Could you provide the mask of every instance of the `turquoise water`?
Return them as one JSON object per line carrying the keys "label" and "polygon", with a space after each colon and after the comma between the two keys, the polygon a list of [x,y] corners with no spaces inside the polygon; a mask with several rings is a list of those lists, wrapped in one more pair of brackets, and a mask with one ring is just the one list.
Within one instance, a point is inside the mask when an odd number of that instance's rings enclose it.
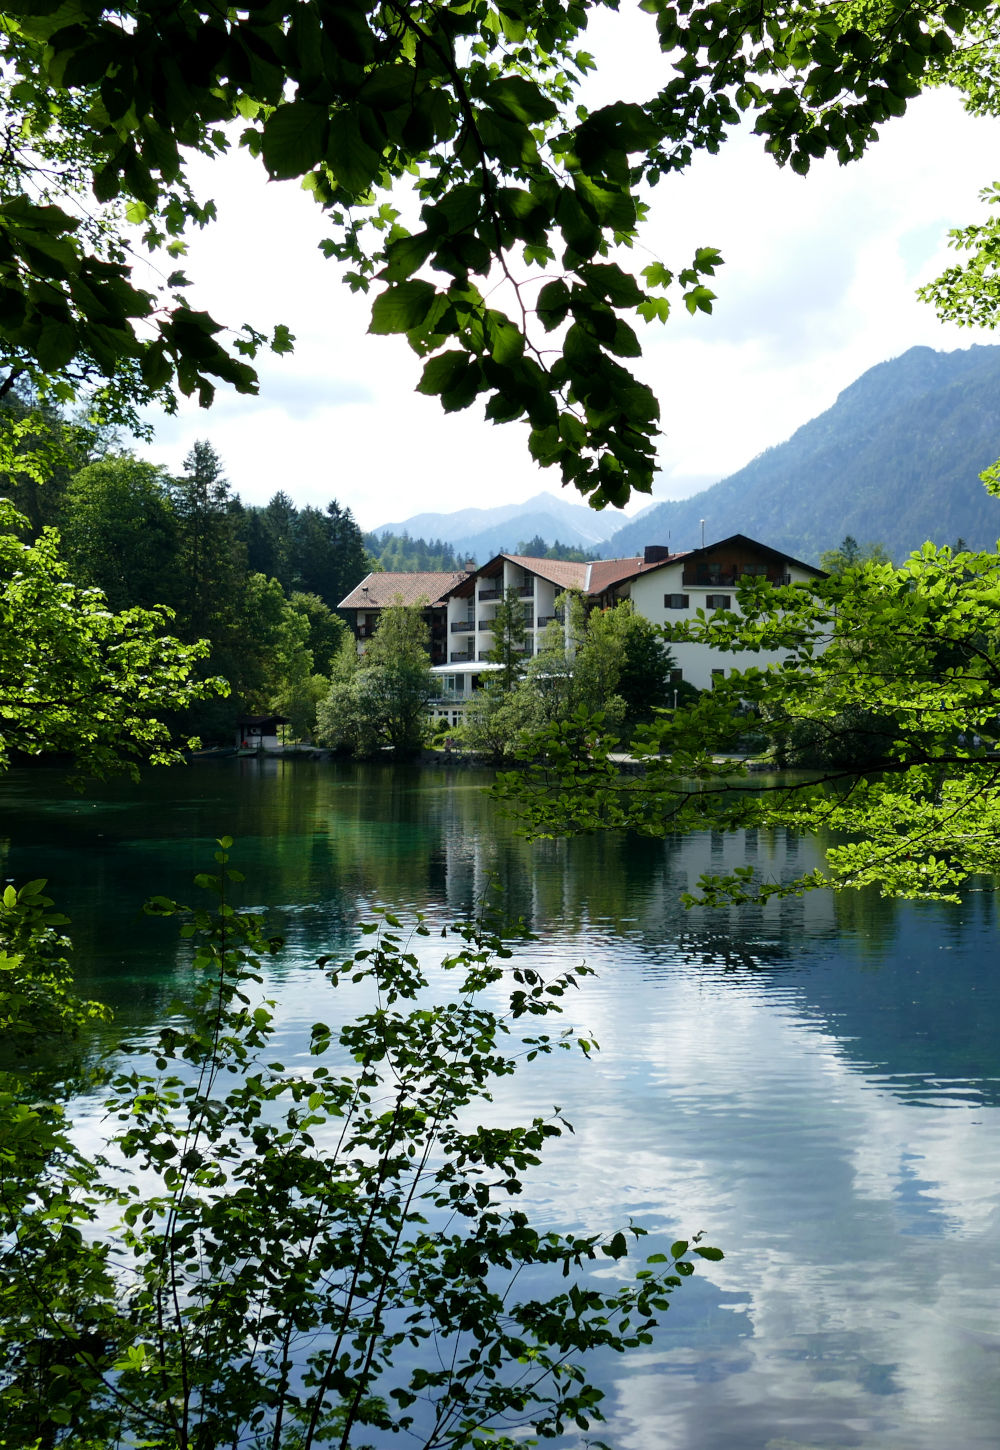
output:
{"label": "turquoise water", "polygon": [[601,1042],[591,1062],[564,1055],[526,1067],[495,1107],[505,1120],[560,1105],[577,1129],[552,1148],[524,1195],[541,1224],[601,1231],[632,1217],[650,1227],[649,1251],[701,1229],[727,1252],[723,1264],[703,1266],[678,1294],[653,1350],[596,1366],[608,1397],[606,1440],[628,1450],[986,1450],[1000,1444],[1000,990],[996,970],[996,898],[972,892],[961,907],[883,903],[870,894],[810,898],[720,914],[683,911],[677,897],[706,869],[752,859],[777,878],[810,863],[812,844],[782,835],[629,841],[614,838],[529,844],[517,839],[486,797],[487,775],[244,760],[152,773],[139,789],[117,783],[74,798],[49,771],[14,773],[0,783],[6,877],[45,876],[72,917],[85,989],[115,1003],[119,1024],[151,1025],[187,976],[171,925],[140,916],[141,898],[154,891],[191,899],[190,876],[210,866],[213,837],[233,834],[247,902],[268,905],[288,944],[268,986],[279,1001],[282,1051],[298,1052],[309,1024],[338,1007],[312,963],[319,952],[348,953],[374,903],[445,916],[469,911],[494,888],[537,935],[527,957],[549,968],[584,959],[598,971],[572,1003],[573,1021]]}

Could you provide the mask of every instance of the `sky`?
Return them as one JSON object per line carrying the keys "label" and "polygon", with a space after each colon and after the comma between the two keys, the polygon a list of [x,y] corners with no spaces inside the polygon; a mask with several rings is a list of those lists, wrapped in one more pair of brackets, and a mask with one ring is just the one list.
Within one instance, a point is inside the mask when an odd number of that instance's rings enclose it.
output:
{"label": "sky", "polygon": [[[638,268],[655,259],[679,269],[700,245],[719,247],[725,262],[711,284],[718,297],[711,317],[676,308],[667,325],[637,323],[645,355],[636,365],[660,397],[663,429],[653,500],[682,496],[725,477],[832,405],[838,394],[865,370],[918,344],[946,351],[998,340],[989,332],[941,324],[914,291],[955,259],[945,243],[948,229],[983,217],[979,191],[994,179],[1000,122],[969,118],[953,93],[938,90],[919,97],[862,161],[845,168],[825,159],[805,179],[773,164],[757,139],[743,133],[651,192],[652,212],[630,261]],[[428,512],[517,503],[543,490],[583,501],[561,489],[557,471],[537,469],[527,453],[527,426],[487,424],[480,405],[445,417],[437,400],[414,392],[422,364],[401,339],[367,336],[370,299],[352,294],[317,248],[325,233],[320,208],[294,183],[266,183],[258,163],[236,152],[223,162],[193,172],[199,192],[216,198],[220,220],[192,238],[184,268],[192,281],[191,300],[231,326],[288,324],[297,341],[292,356],[259,358],[260,396],[247,399],[222,388],[209,412],[187,403],[175,417],[153,414],[154,440],[137,451],[176,472],[195,439],[208,438],[221,456],[234,489],[246,503],[264,503],[281,488],[300,506],[339,500],[366,530]],[[659,57],[636,29],[647,17],[605,15],[594,45],[600,63],[589,101],[642,96],[656,86]],[[650,496],[637,496],[630,511],[648,505]]]}

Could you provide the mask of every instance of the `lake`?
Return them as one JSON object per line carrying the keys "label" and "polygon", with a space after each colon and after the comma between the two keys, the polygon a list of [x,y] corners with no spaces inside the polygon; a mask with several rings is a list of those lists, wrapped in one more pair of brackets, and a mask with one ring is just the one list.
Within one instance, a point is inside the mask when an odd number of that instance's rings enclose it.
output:
{"label": "lake", "polygon": [[489,773],[241,759],[148,773],[140,788],[113,782],[75,797],[50,770],[12,772],[0,782],[5,877],[45,877],[73,920],[81,990],[114,1003],[118,1030],[150,1027],[186,979],[186,961],[171,925],[141,916],[141,900],[153,891],[191,900],[193,873],[211,868],[212,839],[230,833],[248,903],[266,904],[288,943],[267,984],[280,1003],[280,1038],[292,1053],[322,1009],[313,959],[321,952],[349,953],[373,904],[445,917],[468,912],[493,889],[537,936],[525,958],[549,970],[583,959],[596,970],[566,1011],[602,1048],[590,1062],[564,1054],[527,1066],[496,1106],[510,1120],[559,1105],[574,1125],[529,1180],[523,1200],[540,1225],[598,1232],[634,1219],[650,1229],[644,1253],[701,1230],[727,1253],[679,1289],[651,1351],[596,1364],[609,1422],[599,1435],[622,1450],[995,1450],[1000,1440],[1000,985],[996,971],[997,899],[990,890],[970,891],[961,906],[883,902],[870,892],[771,902],[766,909],[685,912],[677,899],[704,871],[753,861],[778,880],[811,864],[817,847],[784,832],[642,841],[611,837],[526,844],[496,812],[486,792]]}

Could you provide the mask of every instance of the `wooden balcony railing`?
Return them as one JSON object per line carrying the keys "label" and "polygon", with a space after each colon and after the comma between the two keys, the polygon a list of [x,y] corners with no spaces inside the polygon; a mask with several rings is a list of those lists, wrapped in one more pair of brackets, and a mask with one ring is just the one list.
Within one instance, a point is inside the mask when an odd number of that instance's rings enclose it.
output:
{"label": "wooden balcony railing", "polygon": [[684,569],[682,576],[682,587],[701,587],[712,588],[718,586],[734,586],[742,579],[750,577],[766,578],[767,582],[776,585],[786,585],[791,583],[791,576],[787,573],[769,570],[766,574],[746,569],[719,569],[710,571],[703,568]]}

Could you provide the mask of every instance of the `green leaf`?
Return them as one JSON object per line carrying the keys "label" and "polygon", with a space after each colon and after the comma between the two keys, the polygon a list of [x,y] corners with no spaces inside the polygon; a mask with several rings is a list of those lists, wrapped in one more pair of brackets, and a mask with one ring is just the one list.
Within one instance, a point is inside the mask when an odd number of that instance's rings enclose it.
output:
{"label": "green leaf", "polygon": [[433,284],[419,279],[402,282],[387,288],[372,304],[372,317],[369,332],[375,334],[388,334],[406,332],[418,326],[427,316],[437,294]]}
{"label": "green leaf", "polygon": [[550,119],[557,114],[557,107],[551,99],[543,94],[536,83],[520,76],[508,76],[490,84],[486,89],[486,96],[491,104],[516,119],[527,123],[540,122]]}
{"label": "green leaf", "polygon": [[454,385],[468,363],[468,356],[465,352],[451,350],[431,357],[425,365],[416,391],[429,395],[441,394]]}
{"label": "green leaf", "polygon": [[290,179],[300,176],[318,164],[326,154],[329,131],[328,113],[325,107],[299,100],[278,106],[265,123],[262,135],[262,153],[265,165],[270,175],[276,179]]}
{"label": "green leaf", "polygon": [[40,364],[47,372],[56,373],[70,363],[75,353],[77,346],[77,333],[75,328],[70,322],[44,321],[38,335],[35,351]]}
{"label": "green leaf", "polygon": [[425,231],[414,235],[397,238],[388,244],[386,251],[387,264],[379,274],[381,279],[393,282],[404,281],[422,266],[434,250],[435,240],[429,231]]}

